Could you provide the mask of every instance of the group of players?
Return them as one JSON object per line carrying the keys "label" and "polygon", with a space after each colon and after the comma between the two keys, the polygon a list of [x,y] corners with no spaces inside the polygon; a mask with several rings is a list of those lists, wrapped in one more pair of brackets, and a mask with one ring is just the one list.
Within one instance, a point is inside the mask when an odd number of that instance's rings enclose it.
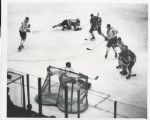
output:
{"label": "group of players", "polygon": [[[118,63],[119,65],[115,67],[118,69],[122,69],[122,71],[120,71],[120,74],[124,75],[128,75],[126,77],[126,79],[128,79],[133,75],[132,73],[132,69],[136,61],[136,56],[129,48],[128,50],[128,46],[123,43],[121,39],[121,37],[117,37],[117,35],[118,31],[115,29],[109,24],[107,24],[107,30],[106,34],[107,34],[106,36],[102,33],[101,28],[102,20],[99,16],[99,12],[96,17],[92,14],[91,13],[91,17],[90,21],[91,27],[89,31],[92,37],[91,36],[91,40],[95,40],[95,37],[93,31],[97,31],[98,33],[99,34],[104,37],[107,42],[106,47],[106,51],[105,58],[109,57],[108,56],[108,53],[111,47],[113,49],[115,54],[115,57],[116,59],[118,55]],[[116,50],[116,49],[116,47],[119,47],[120,49],[119,57]]]}
{"label": "group of players", "polygon": [[[91,36],[90,40],[93,41],[95,40],[94,31],[97,31],[99,35],[103,36],[105,39],[105,41],[107,41],[105,58],[109,57],[108,56],[108,53],[111,47],[113,49],[115,54],[115,58],[117,58],[118,56],[118,61],[119,65],[116,67],[117,69],[121,68],[123,70],[119,72],[123,75],[127,75],[126,78],[127,79],[129,79],[132,75],[132,69],[136,61],[136,56],[132,51],[128,49],[128,46],[123,43],[121,39],[121,37],[117,37],[117,35],[118,31],[115,29],[109,24],[107,24],[107,30],[106,34],[108,35],[104,35],[101,30],[102,20],[100,16],[99,18],[99,12],[96,17],[94,14],[89,15],[91,16],[90,21],[90,27],[91,25],[89,32],[91,35]],[[52,26],[52,28],[61,27],[62,27],[62,31],[66,30],[70,30],[73,28],[74,31],[82,30],[82,28],[80,26],[80,21],[77,17],[77,19],[67,19],[56,25]],[[29,17],[26,17],[24,21],[21,24],[21,26],[19,30],[20,35],[21,39],[21,41],[20,45],[18,49],[20,52],[24,47],[24,45],[23,45],[26,39],[27,32],[30,32],[30,24],[28,24],[29,20]],[[119,57],[118,55],[116,49],[116,47],[119,47],[121,52],[119,53]]]}

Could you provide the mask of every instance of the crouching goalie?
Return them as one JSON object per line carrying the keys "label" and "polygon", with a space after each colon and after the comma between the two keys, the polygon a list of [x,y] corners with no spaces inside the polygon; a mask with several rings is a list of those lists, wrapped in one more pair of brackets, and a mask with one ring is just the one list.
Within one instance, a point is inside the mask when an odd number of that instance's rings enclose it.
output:
{"label": "crouching goalie", "polygon": [[136,55],[130,50],[129,50],[127,46],[124,46],[124,47],[119,54],[119,60],[121,64],[122,71],[120,73],[123,75],[127,75],[126,79],[129,79],[131,77],[132,73],[132,69],[136,61]]}
{"label": "crouching goalie", "polygon": [[52,28],[58,27],[62,27],[62,31],[67,30],[71,30],[73,26],[73,30],[76,31],[81,30],[80,24],[80,20],[78,18],[76,19],[67,19],[58,24],[53,26]]}

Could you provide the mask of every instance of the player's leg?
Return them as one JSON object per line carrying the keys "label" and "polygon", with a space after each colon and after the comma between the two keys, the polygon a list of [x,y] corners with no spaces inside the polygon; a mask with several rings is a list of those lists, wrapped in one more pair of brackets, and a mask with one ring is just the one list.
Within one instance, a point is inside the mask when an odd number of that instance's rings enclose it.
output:
{"label": "player's leg", "polygon": [[67,28],[67,26],[65,25],[62,26],[62,31],[66,30]]}
{"label": "player's leg", "polygon": [[91,27],[89,31],[91,35],[92,36],[90,40],[95,40],[95,37],[93,31],[94,31],[94,27]]}
{"label": "player's leg", "polygon": [[107,58],[109,50],[111,46],[111,41],[109,40],[108,39],[106,47],[106,51],[105,58]]}
{"label": "player's leg", "polygon": [[122,66],[122,71],[119,72],[123,75],[127,75],[127,66],[125,64],[122,64],[121,68]]}
{"label": "player's leg", "polygon": [[132,73],[132,69],[135,63],[135,61],[131,61],[128,66],[128,74],[126,78],[127,79],[129,79],[131,77]]}
{"label": "player's leg", "polygon": [[112,46],[113,50],[115,54],[115,58],[117,58],[117,54],[116,47]]}
{"label": "player's leg", "polygon": [[121,56],[119,54],[118,61],[118,66],[115,67],[118,69],[122,68],[121,67]]}
{"label": "player's leg", "polygon": [[122,57],[120,61],[121,65],[122,71],[119,72],[123,75],[127,75],[127,68],[129,64],[125,62],[123,58]]}
{"label": "player's leg", "polygon": [[21,41],[18,49],[20,52],[23,47],[24,49],[24,43],[26,39],[26,32],[19,31],[21,39]]}
{"label": "player's leg", "polygon": [[62,21],[62,22],[58,24],[53,26],[52,28],[63,26],[66,24],[66,20]]}
{"label": "player's leg", "polygon": [[62,30],[63,32],[66,28],[66,30],[70,30],[71,28],[71,21],[69,20],[65,20],[59,25],[62,26]]}
{"label": "player's leg", "polygon": [[71,26],[72,22],[68,20],[66,24],[67,29],[70,30],[71,28]]}
{"label": "player's leg", "polygon": [[60,24],[55,25],[51,28],[53,28],[61,26],[61,22]]}
{"label": "player's leg", "polygon": [[69,20],[64,20],[62,24],[61,25],[63,26],[62,30],[63,32],[66,28],[66,30],[70,30],[71,28],[71,21]]}
{"label": "player's leg", "polygon": [[24,43],[26,39],[26,31],[25,33],[24,31],[22,36],[20,45],[21,45],[23,49],[24,47]]}
{"label": "player's leg", "polygon": [[115,55],[115,58],[117,58],[117,53],[116,49],[117,45],[117,37],[116,37],[112,39],[112,47],[114,51]]}
{"label": "player's leg", "polygon": [[115,58],[117,58],[117,53],[115,45],[113,43],[112,48],[115,54]]}
{"label": "player's leg", "polygon": [[23,49],[24,47],[24,45],[25,39],[22,39],[20,45]]}

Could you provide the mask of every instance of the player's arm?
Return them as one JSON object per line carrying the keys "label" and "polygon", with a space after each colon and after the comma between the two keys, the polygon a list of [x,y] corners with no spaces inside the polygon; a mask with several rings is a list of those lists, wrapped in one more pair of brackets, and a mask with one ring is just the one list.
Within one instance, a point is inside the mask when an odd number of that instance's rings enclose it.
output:
{"label": "player's arm", "polygon": [[30,29],[28,29],[32,26],[29,24],[27,26],[27,30],[26,31],[30,33]]}
{"label": "player's arm", "polygon": [[113,28],[113,31],[114,35],[118,34],[118,30],[117,30]]}

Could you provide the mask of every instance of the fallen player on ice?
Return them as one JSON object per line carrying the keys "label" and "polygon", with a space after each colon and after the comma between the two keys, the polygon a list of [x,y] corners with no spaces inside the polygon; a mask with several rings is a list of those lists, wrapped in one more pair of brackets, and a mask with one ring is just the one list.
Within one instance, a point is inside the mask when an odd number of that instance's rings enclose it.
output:
{"label": "fallen player on ice", "polygon": [[55,25],[51,28],[62,27],[62,31],[67,30],[71,30],[73,26],[73,30],[76,31],[83,29],[80,27],[80,21],[77,17],[77,19],[68,19],[64,20],[60,23],[56,25]]}

